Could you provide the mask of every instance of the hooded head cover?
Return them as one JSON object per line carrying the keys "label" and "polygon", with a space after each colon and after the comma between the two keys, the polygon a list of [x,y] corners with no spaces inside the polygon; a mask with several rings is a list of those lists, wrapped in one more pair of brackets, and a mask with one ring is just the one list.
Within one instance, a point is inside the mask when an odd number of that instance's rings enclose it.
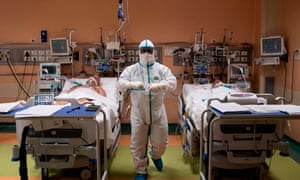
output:
{"label": "hooded head cover", "polygon": [[147,64],[151,64],[154,63],[155,59],[154,54],[154,45],[150,40],[146,39],[147,40],[144,40],[139,44],[138,49],[139,47],[139,52],[140,62],[144,68]]}

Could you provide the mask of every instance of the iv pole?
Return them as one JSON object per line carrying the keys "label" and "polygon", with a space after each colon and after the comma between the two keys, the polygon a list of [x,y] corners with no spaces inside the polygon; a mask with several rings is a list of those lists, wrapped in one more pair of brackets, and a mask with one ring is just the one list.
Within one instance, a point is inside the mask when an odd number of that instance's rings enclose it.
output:
{"label": "iv pole", "polygon": [[74,76],[74,69],[73,56],[73,52],[76,47],[77,47],[76,42],[72,42],[72,33],[76,31],[74,29],[70,29],[69,32],[69,45],[71,48],[71,53],[70,57],[71,65],[71,73],[73,78]]}

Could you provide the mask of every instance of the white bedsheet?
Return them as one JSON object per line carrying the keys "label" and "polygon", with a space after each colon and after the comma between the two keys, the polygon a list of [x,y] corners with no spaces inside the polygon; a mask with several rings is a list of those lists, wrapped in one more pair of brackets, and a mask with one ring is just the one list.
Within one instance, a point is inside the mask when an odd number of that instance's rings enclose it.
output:
{"label": "white bedsheet", "polygon": [[[119,99],[116,89],[117,78],[113,77],[101,77],[101,85],[102,87],[105,91],[108,99],[110,99],[115,102],[118,102]],[[60,94],[60,95],[55,98],[59,98],[61,94],[62,95],[66,95],[68,90],[75,85],[70,81],[65,81],[65,83]],[[84,78],[73,78],[70,80],[74,81],[79,82],[83,84],[85,84],[88,79]],[[89,96],[91,96],[90,94]]]}
{"label": "white bedsheet", "polygon": [[[208,107],[208,100],[213,98],[217,98],[223,100],[227,95],[237,93],[241,93],[241,91],[237,89],[233,89],[223,86],[219,86],[212,88],[211,84],[198,85],[194,84],[184,84],[182,93],[185,106],[185,110],[186,114],[187,115],[194,121],[195,125],[198,130],[201,129],[201,116],[204,110],[205,111]],[[208,126],[207,125],[207,121],[204,121],[204,127]]]}

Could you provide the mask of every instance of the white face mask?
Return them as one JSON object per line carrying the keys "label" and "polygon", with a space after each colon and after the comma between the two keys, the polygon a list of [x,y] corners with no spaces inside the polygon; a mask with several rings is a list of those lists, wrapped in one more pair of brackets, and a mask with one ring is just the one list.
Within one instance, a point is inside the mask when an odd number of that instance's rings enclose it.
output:
{"label": "white face mask", "polygon": [[149,53],[143,53],[141,54],[140,55],[140,61],[143,66],[146,67],[147,63],[150,64],[154,62],[155,60],[154,55]]}

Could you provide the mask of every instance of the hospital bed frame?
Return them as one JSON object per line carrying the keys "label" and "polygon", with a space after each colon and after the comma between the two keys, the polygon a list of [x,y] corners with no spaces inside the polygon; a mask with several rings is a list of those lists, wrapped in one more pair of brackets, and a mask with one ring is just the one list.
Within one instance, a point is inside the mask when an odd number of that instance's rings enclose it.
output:
{"label": "hospital bed frame", "polygon": [[182,96],[178,96],[178,123],[180,128],[180,132],[182,137],[182,144],[184,151],[188,153],[190,157],[198,156],[199,154],[199,143],[200,139],[199,132],[196,127],[192,119],[191,121],[185,114],[185,107]]}
{"label": "hospital bed frame", "polygon": [[[108,149],[108,157],[111,158],[114,154],[116,150],[118,145],[121,128],[121,112],[123,107],[121,106],[122,104],[122,100],[118,98],[118,105],[115,105],[119,108],[117,109],[118,113],[117,121],[113,123],[111,128],[112,128],[114,139],[115,137],[114,141]],[[101,77],[101,81],[103,89],[107,92],[107,97],[109,96],[113,96],[117,95],[111,90],[115,90],[115,84],[110,83],[118,81],[116,77]],[[57,101],[67,102],[74,106],[80,106],[82,105],[86,106],[95,105],[94,102],[90,101],[81,102],[76,98],[68,98],[70,97],[64,98],[56,96],[55,99]],[[72,81],[77,82],[84,84],[87,80],[86,78],[73,78]],[[65,81],[63,87],[63,89],[61,93],[64,93],[68,90],[64,88],[69,86],[65,84],[71,83],[69,82],[71,81]],[[106,114],[107,120],[110,120],[108,116]],[[111,86],[107,86],[107,84],[111,84],[109,85]],[[67,78],[64,79],[67,80]]]}
{"label": "hospital bed frame", "polygon": [[[108,156],[112,157],[117,148],[120,132],[121,121],[122,103],[123,103],[121,99],[117,98],[118,100],[117,108],[118,114],[118,121],[113,124],[112,125],[113,134],[116,139],[115,140],[109,149]],[[112,95],[113,96],[117,95],[118,94],[112,92],[115,90],[116,85],[110,83],[118,81],[116,77],[101,77],[102,88],[104,89],[107,95],[107,97]],[[68,98],[70,97],[64,98],[56,96],[55,99],[57,101],[67,102],[74,106],[78,106],[85,105],[83,106],[95,105],[94,102],[90,101],[81,102],[76,98]],[[69,79],[65,77],[62,79],[66,80],[63,85],[63,90],[59,93],[64,93],[69,89],[64,88],[69,86],[65,84],[71,84],[73,83],[68,80]],[[71,81],[84,84],[87,80],[86,78],[72,78]],[[111,86],[107,86],[108,83]],[[108,115],[107,118],[109,120]]]}
{"label": "hospital bed frame", "polygon": [[[272,156],[273,150],[280,150],[282,154],[287,155],[288,153],[288,143],[280,141],[280,137],[276,133],[280,132],[284,120],[292,118],[282,114],[267,114],[267,118],[264,114],[248,115],[250,114],[238,116],[238,114],[224,116],[212,108],[209,108],[203,112],[201,119],[209,120],[208,141],[204,137],[204,125],[202,120],[201,130],[197,129],[194,122],[185,112],[185,106],[182,95],[178,102],[179,114],[178,121],[184,133],[183,146],[184,150],[188,152],[191,157],[194,157],[200,155],[200,178],[203,179],[207,178],[211,180],[216,168],[229,169],[240,169],[257,168],[261,174],[263,168],[267,167],[265,163],[265,159]],[[285,102],[284,98],[275,96],[268,93],[261,94],[256,94],[257,98],[261,98],[265,99],[265,103],[272,104],[284,104]],[[202,172],[203,160],[205,160],[207,169],[206,174]],[[228,102],[228,99],[212,99],[208,100],[208,105],[212,100],[217,100],[221,102]],[[250,129],[251,132],[244,131],[237,131],[238,128]],[[241,120],[244,124],[244,125],[240,123]]]}
{"label": "hospital bed frame", "polygon": [[[16,121],[30,120],[32,123],[29,127],[28,133],[25,138],[27,139],[21,141],[26,143],[26,152],[32,155],[36,165],[36,167],[41,168],[41,175],[43,180],[48,180],[48,169],[82,168],[80,175],[81,179],[91,179],[93,171],[97,171],[97,179],[107,179],[108,172],[107,167],[107,161],[108,154],[106,145],[107,139],[106,130],[106,116],[104,111],[100,108],[94,111],[87,110],[87,107],[83,106],[67,106],[49,117],[24,117],[16,118]],[[95,143],[87,145],[82,138],[80,129],[61,129],[59,124],[72,121],[90,121],[95,124]],[[104,152],[101,152],[102,146],[101,140],[98,138],[100,133],[100,124],[96,119],[97,113],[102,113],[104,118],[103,124],[104,128],[104,133],[103,146]],[[38,131],[35,130],[35,124],[41,125]],[[103,171],[102,173],[101,158],[103,158]],[[76,109],[73,114],[72,110],[79,107],[79,113]]]}
{"label": "hospital bed frame", "polygon": [[200,155],[200,177],[205,176],[202,169],[203,163],[203,155],[207,155],[207,176],[208,180],[214,179],[213,178],[215,168],[230,169],[236,169],[259,168],[259,173],[257,178],[261,179],[262,175],[263,169],[267,167],[265,160],[273,155],[273,150],[279,150],[284,155],[288,155],[288,143],[281,141],[279,136],[276,133],[280,127],[276,127],[279,122],[294,119],[299,119],[300,115],[290,115],[281,112],[263,113],[262,112],[258,113],[244,114],[245,113],[224,114],[209,106],[209,109],[202,113],[202,119],[205,113],[211,113],[215,116],[209,121],[208,134],[207,141],[203,137],[203,129],[200,130]]}
{"label": "hospital bed frame", "polygon": [[[185,103],[182,96],[178,96],[178,122],[181,132],[183,140],[182,144],[183,148],[188,154],[190,157],[195,158],[193,157],[198,157],[200,152],[199,151],[200,134],[199,129],[197,129],[193,119],[186,114],[185,109]],[[263,98],[265,99],[267,104],[284,104],[286,100],[282,97],[277,97],[272,94],[268,93],[258,93],[256,94],[257,98]],[[224,100],[217,99],[217,100],[222,102],[226,102],[229,100],[223,99]],[[212,102],[213,99],[208,100]]]}

